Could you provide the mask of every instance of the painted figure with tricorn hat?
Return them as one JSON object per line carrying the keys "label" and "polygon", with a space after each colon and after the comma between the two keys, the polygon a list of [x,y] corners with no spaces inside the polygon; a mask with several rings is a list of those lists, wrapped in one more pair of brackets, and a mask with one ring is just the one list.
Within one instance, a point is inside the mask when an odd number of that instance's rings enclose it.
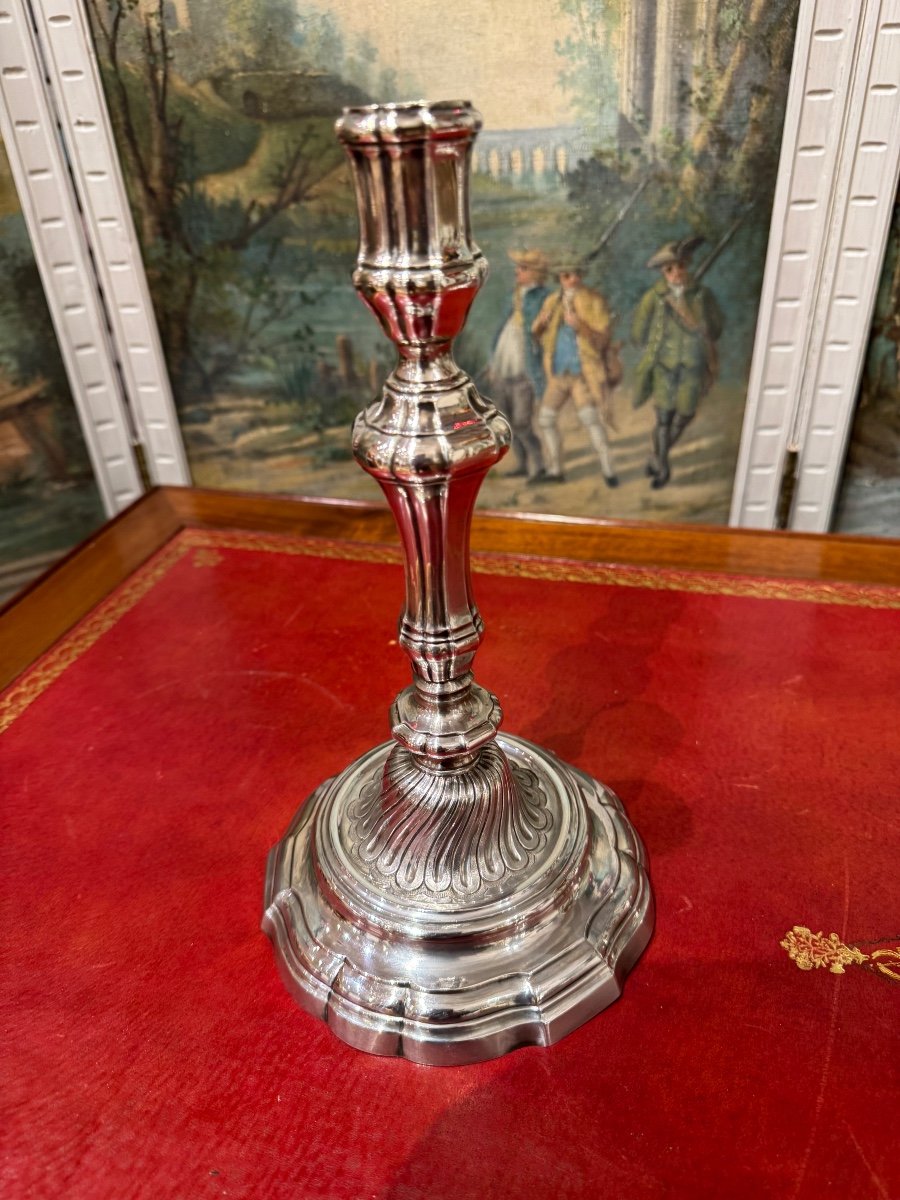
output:
{"label": "painted figure with tricorn hat", "polygon": [[569,399],[573,400],[579,419],[586,429],[593,449],[598,458],[605,482],[610,488],[618,485],[607,436],[611,380],[607,365],[611,334],[611,318],[607,302],[601,294],[584,284],[582,266],[573,256],[554,264],[560,287],[546,298],[531,330],[541,349],[547,382],[538,413],[538,425],[544,444],[548,481],[563,480],[561,434],[559,428],[559,414]]}
{"label": "painted figure with tricorn hat", "polygon": [[515,464],[511,474],[526,476],[529,482],[535,482],[545,476],[541,444],[534,427],[536,408],[545,386],[543,366],[540,355],[529,331],[551,289],[545,286],[549,268],[546,256],[538,249],[510,250],[509,255],[515,266],[515,285],[493,344],[488,371],[491,383],[491,398],[510,423],[512,431],[512,448]]}
{"label": "painted figure with tricorn hat", "polygon": [[700,401],[716,380],[718,367],[717,342],[722,333],[724,317],[712,291],[692,278],[689,264],[694,253],[705,238],[691,237],[665,244],[647,261],[647,267],[661,271],[661,277],[645,294],[637,307],[632,326],[632,339],[643,351],[636,373],[633,403],[636,408],[652,399],[656,413],[656,424],[652,435],[653,453],[646,467],[653,489],[663,488],[671,477],[669,453],[695,415]]}

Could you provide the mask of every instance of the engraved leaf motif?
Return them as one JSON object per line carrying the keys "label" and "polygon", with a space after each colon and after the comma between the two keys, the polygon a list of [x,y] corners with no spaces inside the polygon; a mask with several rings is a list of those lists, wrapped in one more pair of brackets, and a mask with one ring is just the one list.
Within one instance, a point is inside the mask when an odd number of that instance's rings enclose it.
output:
{"label": "engraved leaf motif", "polygon": [[397,747],[388,759],[382,778],[366,786],[349,809],[356,857],[405,893],[424,889],[433,894],[447,893],[466,898],[516,872],[523,871],[546,841],[554,820],[536,774],[512,762],[495,746],[487,746],[471,769],[454,776],[440,776],[424,770],[409,753]]}

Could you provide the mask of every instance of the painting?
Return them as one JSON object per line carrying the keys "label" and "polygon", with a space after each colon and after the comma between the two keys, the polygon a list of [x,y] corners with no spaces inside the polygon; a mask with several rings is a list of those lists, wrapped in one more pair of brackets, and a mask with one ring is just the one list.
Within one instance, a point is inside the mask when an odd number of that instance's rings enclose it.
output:
{"label": "painting", "polygon": [[871,332],[865,358],[858,402],[850,437],[847,460],[838,501],[834,527],[839,532],[898,537],[900,533],[900,203],[899,199],[894,208],[887,249],[877,292]]}
{"label": "painting", "polygon": [[7,157],[0,142],[0,276],[5,284],[0,292],[0,600],[101,523],[105,517],[82,436]]}
{"label": "painting", "polygon": [[485,119],[472,162],[472,226],[492,269],[456,351],[460,362],[509,417],[515,433],[512,452],[487,479],[481,501],[491,507],[581,515],[723,522],[728,514],[763,272],[799,0],[457,0],[448,42],[445,9],[424,0],[320,0],[85,0],[194,480],[204,486],[377,499],[375,484],[350,464],[348,423],[375,395],[392,363],[392,353],[348,282],[356,245],[356,212],[348,170],[332,129],[341,106],[425,97],[472,99]]}

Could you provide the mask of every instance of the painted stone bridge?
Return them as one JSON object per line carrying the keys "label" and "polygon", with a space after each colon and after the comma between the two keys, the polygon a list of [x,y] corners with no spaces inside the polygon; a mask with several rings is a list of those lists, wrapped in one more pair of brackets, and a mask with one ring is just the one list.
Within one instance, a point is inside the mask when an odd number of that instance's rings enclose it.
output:
{"label": "painted stone bridge", "polygon": [[492,178],[513,181],[551,180],[563,175],[574,167],[579,160],[590,157],[592,148],[578,126],[557,126],[544,128],[513,130],[483,130],[479,136],[473,154],[473,171],[477,174],[486,174]]}

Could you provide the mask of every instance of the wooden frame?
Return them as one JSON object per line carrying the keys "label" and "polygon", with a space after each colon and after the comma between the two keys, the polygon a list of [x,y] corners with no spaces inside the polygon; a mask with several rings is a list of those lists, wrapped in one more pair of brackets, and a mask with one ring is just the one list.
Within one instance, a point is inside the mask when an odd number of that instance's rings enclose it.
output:
{"label": "wooden frame", "polygon": [[[394,544],[399,541],[393,519],[387,507],[347,501],[293,499],[181,488],[156,488],[93,535],[0,612],[0,687],[7,685],[172,537],[185,529],[233,529]],[[634,522],[627,523],[486,512],[475,515],[472,548],[512,555],[761,577],[900,586],[900,541]]]}

